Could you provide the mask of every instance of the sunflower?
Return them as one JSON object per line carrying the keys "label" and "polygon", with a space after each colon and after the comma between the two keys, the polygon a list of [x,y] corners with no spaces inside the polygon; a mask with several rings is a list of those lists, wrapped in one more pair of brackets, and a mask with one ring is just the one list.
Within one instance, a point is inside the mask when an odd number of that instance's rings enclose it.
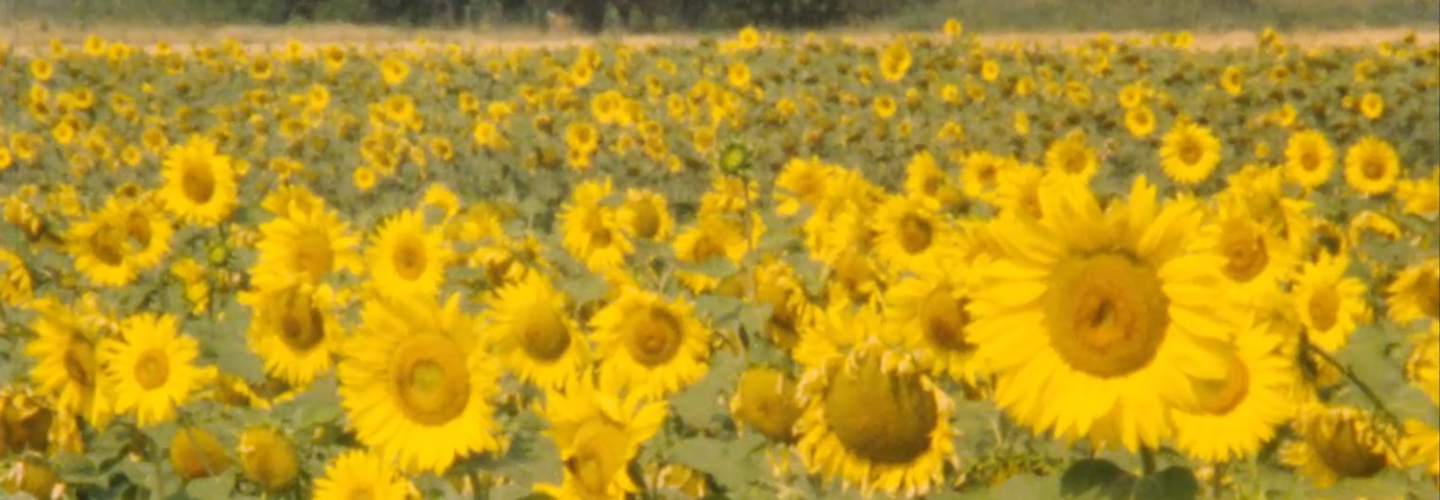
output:
{"label": "sunflower", "polygon": [[1403,436],[1399,445],[1399,450],[1400,457],[1407,466],[1424,466],[1424,472],[1433,479],[1440,480],[1440,432],[1434,427],[1434,423],[1428,423],[1408,418],[1403,425]]}
{"label": "sunflower", "polygon": [[1399,159],[1393,147],[1384,140],[1368,135],[1347,149],[1344,160],[1344,177],[1347,184],[1356,191],[1368,197],[1387,193],[1393,188],[1400,171]]}
{"label": "sunflower", "polygon": [[444,279],[444,271],[451,257],[451,251],[440,228],[427,230],[421,212],[414,210],[408,210],[387,219],[372,237],[366,252],[366,266],[376,289],[382,296],[393,297],[408,295],[434,296]]}
{"label": "sunflower", "polygon": [[1298,315],[1306,330],[1307,339],[1309,343],[1327,352],[1335,352],[1344,346],[1357,324],[1367,320],[1369,312],[1363,296],[1366,292],[1366,285],[1359,278],[1345,276],[1350,260],[1342,255],[1337,257],[1322,252],[1316,261],[1306,263],[1292,285],[1292,299]]}
{"label": "sunflower", "polygon": [[1161,140],[1160,153],[1162,168],[1166,176],[1179,185],[1194,186],[1209,178],[1221,160],[1220,143],[1209,128],[1188,122],[1181,122],[1172,127]]}
{"label": "sunflower", "polygon": [[1126,129],[1133,137],[1140,138],[1149,136],[1154,130],[1156,126],[1156,118],[1154,112],[1147,106],[1142,105],[1127,109],[1124,114],[1124,125]]}
{"label": "sunflower", "polygon": [[158,265],[170,250],[170,242],[173,232],[172,225],[157,208],[151,204],[147,196],[133,201],[123,201],[112,198],[103,210],[116,212],[115,217],[124,221],[129,250],[127,254],[138,270],[146,270]]}
{"label": "sunflower", "polygon": [[121,287],[133,281],[139,272],[135,262],[135,255],[128,234],[128,221],[120,218],[120,214],[114,210],[102,210],[91,215],[88,219],[78,222],[66,231],[66,248],[75,260],[75,268],[96,285],[108,287]]}
{"label": "sunflower", "polygon": [[218,153],[216,144],[203,136],[191,136],[184,144],[172,146],[165,155],[163,173],[165,183],[159,192],[167,210],[183,221],[209,227],[216,226],[233,211],[237,203],[237,186],[231,158]]}
{"label": "sunflower", "polygon": [[238,301],[253,309],[247,337],[248,346],[264,361],[266,373],[296,387],[303,387],[316,377],[330,369],[333,355],[339,352],[344,334],[338,323],[336,295],[327,284],[313,285],[298,282],[281,289],[242,293]]}
{"label": "sunflower", "polygon": [[1334,166],[1334,150],[1324,135],[1315,130],[1307,130],[1294,133],[1289,138],[1284,152],[1285,160],[1284,166],[1286,178],[1305,189],[1314,189],[1326,183],[1331,177]]}
{"label": "sunflower", "polygon": [[878,53],[878,67],[881,77],[887,81],[896,82],[904,78],[912,63],[912,58],[908,47],[903,40],[896,39]]}
{"label": "sunflower", "polygon": [[1000,179],[1009,171],[1017,168],[1018,164],[1014,158],[997,156],[983,151],[968,153],[964,158],[960,174],[960,183],[964,194],[968,199],[994,203]]}
{"label": "sunflower", "polygon": [[0,248],[0,305],[19,307],[30,300],[33,295],[33,279],[23,260],[17,255],[4,248]]}
{"label": "sunflower", "polygon": [[767,367],[752,367],[743,372],[736,383],[736,389],[728,403],[728,407],[736,422],[753,429],[773,442],[791,444],[795,439],[793,428],[802,411],[797,402],[795,380],[779,370]]}
{"label": "sunflower", "polygon": [[593,271],[608,274],[618,271],[627,255],[633,251],[633,246],[619,221],[615,209],[601,203],[611,193],[611,184],[608,178],[603,182],[585,181],[572,191],[569,201],[562,206],[557,218],[562,236],[561,243],[565,250]]}
{"label": "sunflower", "polygon": [[98,359],[106,379],[100,385],[113,389],[114,409],[117,413],[135,412],[138,426],[149,427],[169,421],[174,417],[175,409],[188,401],[208,371],[191,365],[199,353],[198,343],[192,338],[178,331],[176,320],[173,316],[142,313],[125,318],[120,325],[120,339],[101,339]]}
{"label": "sunflower", "polygon": [[949,421],[953,405],[926,375],[916,370],[910,357],[886,350],[878,340],[892,337],[875,307],[862,306],[856,311],[837,305],[804,334],[795,356],[806,368],[797,390],[803,411],[793,430],[799,438],[796,448],[806,469],[859,489],[864,496],[879,492],[890,495],[921,496],[940,483],[945,465],[958,465]]}
{"label": "sunflower", "polygon": [[1217,237],[1218,251],[1225,259],[1225,264],[1221,269],[1224,275],[1237,285],[1236,292],[1241,295],[1251,295],[1277,289],[1280,282],[1290,277],[1298,263],[1298,258],[1293,249],[1275,230],[1273,226],[1265,224],[1264,219],[1254,215],[1241,199],[1229,198],[1222,202],[1214,220],[1218,232]]}
{"label": "sunflower", "polygon": [[1413,336],[1411,342],[1411,350],[1405,362],[1404,369],[1405,376],[1411,384],[1424,392],[1434,404],[1440,404],[1440,321],[1431,321],[1428,332],[1420,333]]}
{"label": "sunflower", "polygon": [[491,332],[486,335],[492,351],[518,379],[547,389],[559,387],[589,361],[588,344],[571,318],[567,306],[567,298],[560,292],[539,272],[528,272],[517,282],[501,287],[485,299],[488,309],[481,317],[482,321]]}
{"label": "sunflower", "polygon": [[1302,409],[1293,426],[1300,439],[1287,443],[1280,451],[1280,462],[1294,468],[1298,474],[1308,478],[1318,487],[1327,488],[1335,483],[1337,479],[1371,477],[1383,471],[1391,461],[1384,449],[1383,431],[1372,425],[1374,419],[1360,411],[1350,408],[1330,408],[1311,406]]}
{"label": "sunflower", "polygon": [[1085,135],[1083,131],[1076,129],[1060,139],[1053,141],[1047,148],[1044,155],[1044,166],[1047,171],[1065,174],[1087,180],[1095,175],[1099,168],[1099,164],[1094,151],[1087,145]]}
{"label": "sunflower", "polygon": [[259,486],[266,493],[278,493],[289,489],[295,484],[299,470],[296,452],[292,444],[281,432],[267,426],[250,426],[240,434],[237,450],[242,471],[247,479]]}
{"label": "sunflower", "polygon": [[672,233],[674,224],[664,196],[654,191],[639,189],[631,189],[626,192],[626,197],[618,211],[620,225],[633,237],[661,241],[668,239]]}
{"label": "sunflower", "polygon": [[1276,427],[1288,421],[1294,412],[1291,396],[1294,392],[1291,361],[1280,348],[1284,338],[1269,322],[1239,330],[1228,353],[1227,375],[1223,379],[1202,382],[1196,386],[1198,409],[1193,412],[1172,411],[1175,428],[1175,441],[1180,450],[1198,460],[1211,463],[1224,463],[1254,455],[1262,445],[1273,437]]}
{"label": "sunflower", "polygon": [[999,219],[990,224],[1003,250],[997,262],[984,267],[990,280],[975,292],[967,311],[973,316],[967,334],[978,347],[975,357],[996,375],[995,401],[1008,413],[1037,432],[1048,430],[1068,442],[1087,435],[1096,446],[1154,447],[1169,434],[1168,407],[1194,407],[1193,381],[1224,378],[1226,365],[1221,346],[1234,329],[1229,327],[1233,304],[1215,299],[1224,296],[1230,284],[1220,273],[1224,258],[1200,246],[1201,212],[1193,199],[1183,198],[1157,205],[1156,190],[1142,176],[1134,182],[1127,202],[1113,201],[1105,210],[1083,185],[1046,180],[1038,196],[1045,217],[1039,221],[1021,218]]}
{"label": "sunflower", "polygon": [[483,349],[477,348],[476,332],[470,317],[461,312],[459,296],[452,296],[442,305],[432,298],[411,297],[366,302],[361,312],[361,327],[344,345],[345,355],[338,368],[341,401],[359,440],[389,459],[395,459],[404,470],[442,472],[456,460],[470,454],[498,449],[489,401],[498,393],[498,369]]}
{"label": "sunflower", "polygon": [[928,151],[921,151],[912,156],[906,167],[906,174],[903,186],[905,193],[910,196],[925,199],[935,200],[943,205],[949,205],[956,202],[953,195],[954,187],[950,185],[947,176],[939,167],[933,155]]}
{"label": "sunflower", "polygon": [[266,194],[260,206],[272,214],[279,217],[285,217],[289,215],[292,209],[308,214],[324,206],[324,200],[302,185],[290,184],[284,184]]}
{"label": "sunflower", "polygon": [[806,159],[802,158],[792,158],[786,162],[776,177],[774,198],[777,202],[776,213],[785,216],[797,215],[803,207],[815,207],[825,198],[829,187],[829,179],[835,168],[822,162],[817,158]]}
{"label": "sunflower", "polygon": [[642,397],[661,398],[678,391],[703,377],[707,368],[711,331],[693,316],[693,306],[682,299],[666,300],[658,295],[627,286],[620,293],[619,297],[594,314],[589,321],[596,346],[601,378]]}
{"label": "sunflower", "polygon": [[597,385],[588,371],[566,385],[565,392],[549,392],[542,413],[552,428],[547,433],[559,450],[564,472],[562,485],[536,484],[533,490],[556,500],[622,500],[638,489],[628,472],[631,462],[644,442],[657,433],[666,417],[666,405],[663,401],[646,403],[634,393],[622,397],[613,387],[602,382]]}
{"label": "sunflower", "polygon": [[58,410],[65,414],[78,415],[96,428],[103,428],[113,415],[110,394],[102,385],[101,366],[97,361],[97,345],[102,341],[96,323],[74,313],[67,307],[51,299],[42,299],[33,307],[39,313],[32,323],[36,338],[25,345],[25,353],[36,360],[30,374],[40,393],[53,397]]}
{"label": "sunflower", "polygon": [[931,369],[934,374],[944,374],[957,381],[973,381],[977,370],[972,361],[976,346],[966,339],[970,318],[966,308],[970,300],[969,296],[975,285],[970,267],[955,251],[937,260],[932,265],[914,269],[915,274],[901,280],[885,291],[885,314],[887,322],[903,332],[903,346],[913,352],[920,366]]}
{"label": "sunflower", "polygon": [[[692,264],[704,264],[712,259],[720,258],[738,266],[749,248],[744,236],[744,223],[728,216],[701,214],[695,224],[687,228],[677,235],[672,245],[675,257],[680,262]],[[677,270],[676,275],[691,292],[700,293],[714,289],[719,283],[718,278],[699,272]]]}
{"label": "sunflower", "polygon": [[1361,115],[1368,120],[1374,121],[1380,117],[1383,113],[1385,108],[1385,104],[1383,99],[1380,95],[1373,92],[1367,92],[1360,97],[1358,104],[1358,110]]}
{"label": "sunflower", "polygon": [[314,500],[350,500],[359,498],[388,499],[400,500],[413,498],[414,487],[389,461],[371,452],[360,450],[349,450],[334,458],[325,468],[324,475],[315,480],[312,493]]}
{"label": "sunflower", "polygon": [[344,270],[354,273],[363,268],[360,255],[356,248],[360,238],[351,234],[337,212],[319,207],[310,212],[302,212],[293,204],[288,216],[273,219],[260,226],[261,239],[257,245],[257,260],[253,272],[253,284],[260,289],[282,289],[297,281],[316,284],[333,272]]}
{"label": "sunflower", "polygon": [[894,271],[911,270],[931,265],[937,255],[954,243],[955,231],[947,219],[940,216],[934,203],[906,196],[893,196],[880,206],[873,221],[874,250],[881,263]]}

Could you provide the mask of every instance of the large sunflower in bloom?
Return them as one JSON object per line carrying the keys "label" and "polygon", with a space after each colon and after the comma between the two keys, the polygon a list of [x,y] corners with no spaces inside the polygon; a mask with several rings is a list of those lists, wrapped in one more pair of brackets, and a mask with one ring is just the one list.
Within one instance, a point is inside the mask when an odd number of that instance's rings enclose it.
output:
{"label": "large sunflower in bloom", "polygon": [[945,464],[958,465],[949,420],[953,404],[916,365],[910,356],[884,348],[882,344],[896,340],[876,308],[863,306],[856,311],[845,305],[833,306],[804,333],[794,356],[807,370],[798,386],[798,397],[804,409],[793,429],[798,437],[797,450],[806,469],[857,488],[867,495],[877,492],[893,495],[922,496],[941,481]]}
{"label": "large sunflower in bloom", "polygon": [[906,196],[893,196],[881,205],[872,223],[875,254],[885,266],[894,271],[915,269],[932,265],[937,255],[954,243],[954,229],[948,220],[940,215],[938,204],[921,198]]}
{"label": "large sunflower in bloom", "polygon": [[971,362],[976,348],[967,338],[970,318],[966,308],[974,285],[970,265],[953,252],[947,258],[936,260],[932,265],[916,269],[914,274],[902,279],[886,290],[884,295],[886,320],[902,333],[904,346],[912,350],[920,365],[937,374],[945,374],[954,380],[973,380],[976,368]]}
{"label": "large sunflower in bloom", "polygon": [[658,431],[667,414],[665,402],[643,402],[643,398],[633,393],[622,397],[615,387],[599,382],[587,371],[567,383],[564,392],[548,392],[543,414],[552,427],[548,433],[557,446],[564,469],[562,485],[536,484],[534,490],[557,500],[623,500],[637,489],[628,472],[630,464],[642,444]]}
{"label": "large sunflower in bloom", "polygon": [[1398,156],[1393,147],[1382,139],[1368,135],[1347,149],[1344,160],[1344,177],[1347,184],[1356,191],[1368,197],[1387,193],[1393,189],[1401,169]]}
{"label": "large sunflower in bloom", "polygon": [[341,401],[359,440],[406,470],[440,472],[468,454],[498,449],[489,400],[498,393],[498,368],[479,345],[473,321],[460,311],[459,296],[453,296],[441,306],[433,297],[367,301],[361,312],[361,327],[344,345],[345,355],[338,368]]}
{"label": "large sunflower in bloom", "polygon": [[237,203],[237,184],[231,158],[218,153],[216,144],[203,136],[193,136],[184,143],[173,146],[166,152],[162,174],[166,182],[159,193],[167,209],[181,220],[203,226],[214,226],[230,215]]}
{"label": "large sunflower in bloom", "polygon": [[623,290],[618,298],[596,313],[590,320],[593,340],[597,346],[601,378],[640,396],[660,398],[676,392],[701,378],[707,370],[711,333],[693,314],[693,306],[681,299],[667,300],[657,295],[631,287]]}
{"label": "large sunflower in bloom", "polygon": [[1188,197],[1158,205],[1155,188],[1142,177],[1136,180],[1126,201],[1115,201],[1104,208],[1083,185],[1045,181],[1039,197],[1044,218],[1037,221],[1019,217],[995,220],[992,229],[1004,251],[996,262],[985,267],[989,280],[976,290],[968,311],[974,316],[968,335],[978,347],[977,359],[996,375],[995,402],[1012,416],[1037,432],[1048,431],[1069,442],[1086,436],[1096,446],[1154,447],[1170,434],[1169,409],[1195,407],[1194,382],[1224,378],[1227,370],[1222,346],[1232,332],[1234,307],[1221,300],[1229,283],[1218,271],[1225,263],[1219,255],[1203,250],[1200,209]]}
{"label": "large sunflower in bloom", "polygon": [[1294,133],[1288,140],[1284,153],[1284,169],[1286,178],[1306,189],[1314,189],[1323,185],[1329,180],[1333,172],[1335,159],[1334,149],[1324,135],[1318,131],[1308,130]]}
{"label": "large sunflower in bloom", "polygon": [[444,278],[444,271],[452,255],[441,228],[427,230],[420,211],[409,210],[387,219],[372,238],[370,246],[365,253],[366,266],[375,288],[382,296],[395,297],[410,295],[433,295],[437,293]]}
{"label": "large sunflower in bloom", "polygon": [[589,361],[587,341],[581,334],[568,313],[566,297],[560,292],[539,272],[527,272],[517,282],[501,287],[485,299],[488,309],[482,317],[488,332],[486,336],[493,352],[517,378],[544,388],[556,388],[566,382]]}
{"label": "large sunflower in bloom", "polygon": [[120,325],[120,339],[104,339],[99,346],[99,361],[108,380],[102,384],[113,389],[114,409],[117,413],[135,412],[138,426],[149,427],[169,421],[174,418],[176,408],[186,403],[205,377],[205,370],[192,365],[199,352],[198,343],[192,338],[178,331],[177,322],[173,316],[141,313],[123,320]]}

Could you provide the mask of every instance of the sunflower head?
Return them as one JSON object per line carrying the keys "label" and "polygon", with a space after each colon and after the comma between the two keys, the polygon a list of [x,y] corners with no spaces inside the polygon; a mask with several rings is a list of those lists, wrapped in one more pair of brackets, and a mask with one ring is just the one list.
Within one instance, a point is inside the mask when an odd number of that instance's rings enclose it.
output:
{"label": "sunflower head", "polygon": [[780,371],[770,368],[758,367],[746,370],[741,376],[729,404],[730,411],[737,421],[741,422],[754,429],[772,441],[782,443],[792,443],[795,438],[793,427],[801,412],[796,395],[794,380]]}
{"label": "sunflower head", "polygon": [[177,430],[169,444],[169,460],[177,474],[186,479],[193,479],[212,476],[223,472],[230,467],[230,459],[215,435],[202,428],[194,426],[186,426]]}
{"label": "sunflower head", "polygon": [[264,491],[274,493],[289,489],[298,477],[298,469],[297,456],[293,447],[287,439],[277,431],[271,428],[262,426],[253,426],[244,430],[239,437],[238,452],[242,471],[247,479],[255,483]]}

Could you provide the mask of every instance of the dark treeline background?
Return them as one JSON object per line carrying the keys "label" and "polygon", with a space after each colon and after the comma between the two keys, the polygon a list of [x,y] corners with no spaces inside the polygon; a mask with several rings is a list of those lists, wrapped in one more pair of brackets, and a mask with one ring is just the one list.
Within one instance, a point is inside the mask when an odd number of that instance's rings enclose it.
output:
{"label": "dark treeline background", "polygon": [[0,26],[7,20],[57,25],[80,25],[114,23],[149,23],[178,25],[348,23],[435,27],[487,27],[506,26],[546,28],[552,15],[568,18],[573,27],[584,31],[617,30],[632,32],[731,29],[746,25],[772,29],[807,29],[845,25],[900,29],[936,29],[946,17],[960,19],[969,30],[1145,30],[1166,29],[1215,30],[1261,28],[1306,29],[1407,26],[1433,30],[1440,13],[1440,0],[0,0]]}

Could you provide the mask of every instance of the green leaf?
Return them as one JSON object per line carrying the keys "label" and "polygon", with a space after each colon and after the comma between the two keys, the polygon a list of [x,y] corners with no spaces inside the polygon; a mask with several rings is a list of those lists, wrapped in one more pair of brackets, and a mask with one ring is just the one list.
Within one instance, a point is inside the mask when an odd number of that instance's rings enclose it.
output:
{"label": "green leaf", "polygon": [[236,482],[235,472],[232,468],[218,475],[189,481],[184,490],[191,498],[202,499],[228,498],[233,490]]}
{"label": "green leaf", "polygon": [[1113,492],[1116,487],[1124,483],[1124,490],[1129,491],[1129,483],[1135,479],[1114,463],[1106,460],[1096,459],[1088,459],[1074,462],[1063,474],[1060,481],[1060,493],[1067,498],[1083,497],[1094,498],[1101,494]]}
{"label": "green leaf", "polygon": [[1056,478],[1027,474],[1012,477],[992,487],[984,487],[968,492],[962,492],[947,491],[926,497],[935,500],[991,500],[1023,499],[1032,500],[1057,500],[1062,498],[1059,482]]}
{"label": "green leaf", "polygon": [[728,259],[721,257],[713,257],[702,262],[695,263],[677,262],[677,268],[684,271],[698,274],[717,279],[726,277],[734,274],[738,269],[736,265]]}
{"label": "green leaf", "polygon": [[560,287],[575,303],[584,303],[600,299],[604,296],[610,286],[600,277],[591,273],[578,273],[566,276]]}
{"label": "green leaf", "polygon": [[755,433],[748,433],[733,439],[721,439],[706,437],[696,437],[683,440],[670,451],[673,460],[710,475],[716,483],[727,491],[743,491],[752,480],[768,477],[763,462],[763,455],[760,451],[765,443],[765,439]]}
{"label": "green leaf", "polygon": [[1156,474],[1142,478],[1136,483],[1130,498],[1143,499],[1192,500],[1198,497],[1200,492],[1200,487],[1192,471],[1188,468],[1180,466],[1172,466]]}
{"label": "green leaf", "polygon": [[722,392],[733,385],[739,374],[745,367],[744,359],[727,351],[718,351],[711,355],[710,366],[705,376],[700,381],[676,395],[673,400],[673,412],[685,424],[694,428],[707,428],[715,416],[724,414],[724,404],[719,400]]}

